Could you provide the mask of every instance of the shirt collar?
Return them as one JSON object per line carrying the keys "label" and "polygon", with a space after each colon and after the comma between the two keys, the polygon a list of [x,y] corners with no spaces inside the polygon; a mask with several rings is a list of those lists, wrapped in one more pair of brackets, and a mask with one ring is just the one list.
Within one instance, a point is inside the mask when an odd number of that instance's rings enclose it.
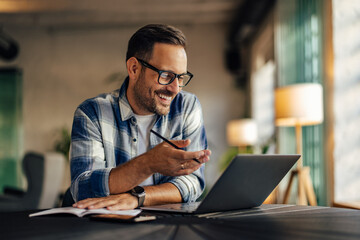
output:
{"label": "shirt collar", "polygon": [[[135,117],[135,114],[132,109],[128,101],[127,96],[126,94],[129,82],[129,77],[127,76],[120,89],[119,94],[119,103],[121,120],[124,121],[128,120],[133,117]],[[157,118],[156,123],[161,117],[165,117],[164,116],[160,116],[156,114]]]}
{"label": "shirt collar", "polygon": [[120,112],[121,120],[124,121],[128,120],[129,119],[134,116],[134,114],[130,105],[127,98],[126,94],[128,86],[129,81],[129,77],[126,77],[126,78],[120,89],[119,94],[119,100]]}

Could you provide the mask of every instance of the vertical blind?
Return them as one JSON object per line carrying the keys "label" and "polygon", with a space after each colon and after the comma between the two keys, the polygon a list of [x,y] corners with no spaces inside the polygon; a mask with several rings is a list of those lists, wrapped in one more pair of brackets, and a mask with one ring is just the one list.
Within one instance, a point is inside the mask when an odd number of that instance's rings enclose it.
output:
{"label": "vertical blind", "polygon": [[[323,39],[322,26],[322,0],[317,1],[311,0],[280,0],[277,2],[275,26],[275,43],[277,66],[277,87],[300,83],[318,83],[323,84],[322,67],[322,43]],[[325,168],[323,152],[323,126],[321,125],[303,127],[303,162],[305,166],[309,166],[311,170],[311,176],[318,203],[320,205],[326,205],[325,172]],[[295,140],[295,132],[294,128],[278,128],[279,153],[294,153],[296,145]]]}
{"label": "vertical blind", "polygon": [[14,68],[1,68],[0,71],[0,192],[2,192],[4,186],[14,186],[18,187],[20,183],[20,161],[22,149],[22,71]]}

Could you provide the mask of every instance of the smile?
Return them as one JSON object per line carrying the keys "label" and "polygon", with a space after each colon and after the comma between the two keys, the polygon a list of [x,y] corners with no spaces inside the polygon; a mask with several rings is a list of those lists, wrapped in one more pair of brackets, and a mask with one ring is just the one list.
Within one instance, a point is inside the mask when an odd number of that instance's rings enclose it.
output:
{"label": "smile", "polygon": [[166,100],[171,101],[172,97],[171,96],[167,96],[162,94],[158,94],[159,97]]}

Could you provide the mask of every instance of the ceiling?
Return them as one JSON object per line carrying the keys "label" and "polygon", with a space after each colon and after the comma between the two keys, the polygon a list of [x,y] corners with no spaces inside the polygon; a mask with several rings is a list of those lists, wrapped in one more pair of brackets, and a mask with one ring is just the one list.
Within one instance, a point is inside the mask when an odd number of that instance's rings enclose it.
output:
{"label": "ceiling", "polygon": [[65,27],[94,27],[134,25],[140,25],[148,23],[187,24],[201,24],[228,23],[232,21],[241,6],[246,0],[0,0],[0,25],[7,26],[64,28]]}
{"label": "ceiling", "polygon": [[249,41],[256,31],[269,10],[273,5],[276,0],[155,0],[0,0],[0,54],[8,59],[16,55],[16,45],[12,38],[6,34],[6,29],[14,27],[22,27],[27,29],[36,28],[43,28],[51,30],[64,29],[103,28],[135,26],[141,26],[150,23],[162,23],[174,25],[211,24],[225,23],[228,27],[228,34],[227,38],[231,62],[238,63],[231,56],[238,58],[239,50],[239,46],[246,45],[246,41]]}

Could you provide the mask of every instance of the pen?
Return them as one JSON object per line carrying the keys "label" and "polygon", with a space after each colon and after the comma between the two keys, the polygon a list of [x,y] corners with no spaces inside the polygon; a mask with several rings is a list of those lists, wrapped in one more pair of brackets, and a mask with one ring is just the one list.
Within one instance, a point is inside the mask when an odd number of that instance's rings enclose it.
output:
{"label": "pen", "polygon": [[[156,132],[151,129],[151,132],[156,135],[156,136],[160,138],[164,141],[171,145],[172,146],[177,149],[181,149],[181,148],[177,146],[164,137],[160,135],[160,134]],[[200,164],[201,164],[201,163],[198,159],[194,158],[193,159],[193,160]]]}

